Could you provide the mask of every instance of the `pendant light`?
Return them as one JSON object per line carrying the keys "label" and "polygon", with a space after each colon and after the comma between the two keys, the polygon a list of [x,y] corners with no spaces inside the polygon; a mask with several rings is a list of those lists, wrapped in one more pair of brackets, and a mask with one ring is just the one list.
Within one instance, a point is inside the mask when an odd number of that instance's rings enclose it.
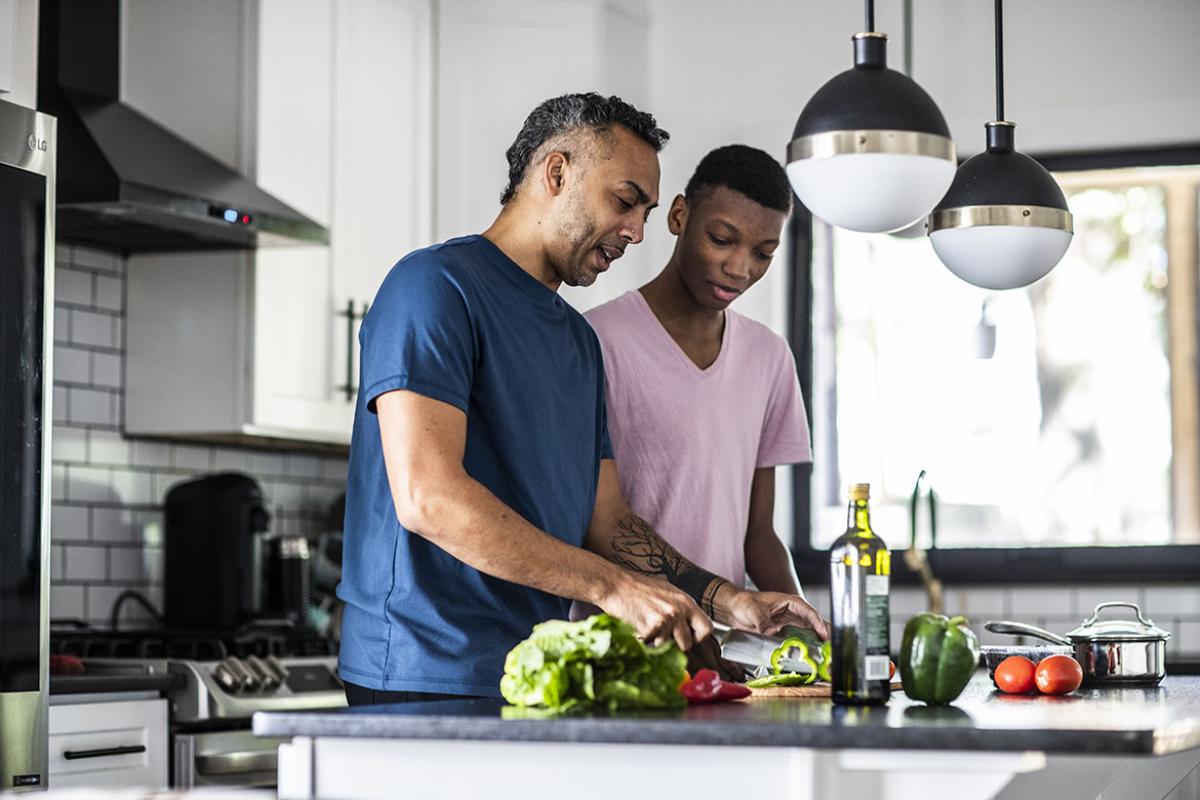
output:
{"label": "pendant light", "polygon": [[886,67],[886,35],[874,31],[874,0],[865,0],[867,31],[853,36],[854,67],[832,78],[814,94],[798,118],[787,154],[787,173],[798,198],[816,216],[833,225],[861,232],[889,232],[904,228],[928,215],[953,180],[956,164],[954,144],[943,116],[931,97],[906,75]]}
{"label": "pendant light", "polygon": [[972,285],[994,290],[1018,288],[1032,283],[1045,276],[1063,257],[1073,237],[1072,217],[1062,191],[1051,175],[1035,160],[1014,150],[1014,124],[1004,120],[1003,91],[1002,0],[995,0],[996,120],[986,123],[987,150],[967,160],[959,168],[949,191],[931,214],[929,229],[931,243],[940,260],[956,275]]}

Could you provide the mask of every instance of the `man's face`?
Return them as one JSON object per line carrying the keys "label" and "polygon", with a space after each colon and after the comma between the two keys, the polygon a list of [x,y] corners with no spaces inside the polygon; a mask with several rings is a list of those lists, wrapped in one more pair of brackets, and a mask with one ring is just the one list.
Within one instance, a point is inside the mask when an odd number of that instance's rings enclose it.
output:
{"label": "man's face", "polygon": [[576,160],[564,189],[552,205],[547,251],[550,262],[563,283],[572,286],[588,286],[633,244],[642,242],[646,218],[658,202],[659,166],[656,152],[650,145],[622,126],[616,124],[606,136],[598,135],[591,145],[594,149],[591,158]]}
{"label": "man's face", "polygon": [[711,187],[703,190],[695,203],[690,205],[682,195],[675,198],[668,216],[668,227],[677,236],[676,253],[685,286],[696,303],[705,309],[722,310],[764,276],[779,245],[781,233],[786,217],[786,213],[762,206],[741,193],[726,187]]}

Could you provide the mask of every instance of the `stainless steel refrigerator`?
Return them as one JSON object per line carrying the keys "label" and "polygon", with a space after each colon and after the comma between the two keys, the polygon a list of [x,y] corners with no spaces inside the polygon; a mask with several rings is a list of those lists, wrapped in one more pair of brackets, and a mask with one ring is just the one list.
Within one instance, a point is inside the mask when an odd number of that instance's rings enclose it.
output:
{"label": "stainless steel refrigerator", "polygon": [[55,118],[0,101],[0,792],[43,788],[47,783],[49,536],[51,485],[49,446],[51,427],[51,375],[55,197]]}

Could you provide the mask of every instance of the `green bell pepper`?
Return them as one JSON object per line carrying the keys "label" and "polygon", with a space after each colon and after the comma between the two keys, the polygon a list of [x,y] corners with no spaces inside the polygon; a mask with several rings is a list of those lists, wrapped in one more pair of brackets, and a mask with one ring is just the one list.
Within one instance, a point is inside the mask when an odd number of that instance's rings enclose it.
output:
{"label": "green bell pepper", "polygon": [[782,687],[791,687],[812,684],[816,678],[810,673],[783,673],[768,675],[750,680],[746,682],[747,686],[753,688]]}
{"label": "green bell pepper", "polygon": [[913,616],[905,626],[900,655],[899,669],[905,693],[911,698],[930,704],[947,704],[956,699],[969,681],[978,663],[979,645],[976,635],[966,626],[966,617],[958,616],[949,619],[942,615],[924,612]]}

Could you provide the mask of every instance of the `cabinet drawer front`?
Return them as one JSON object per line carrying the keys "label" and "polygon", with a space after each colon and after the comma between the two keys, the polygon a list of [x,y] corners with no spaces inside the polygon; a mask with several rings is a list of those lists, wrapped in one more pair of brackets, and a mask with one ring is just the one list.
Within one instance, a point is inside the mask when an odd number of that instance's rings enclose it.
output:
{"label": "cabinet drawer front", "polygon": [[164,699],[57,706],[50,706],[49,733],[49,780],[52,787],[91,786],[95,785],[165,787],[167,780],[167,703]]}

